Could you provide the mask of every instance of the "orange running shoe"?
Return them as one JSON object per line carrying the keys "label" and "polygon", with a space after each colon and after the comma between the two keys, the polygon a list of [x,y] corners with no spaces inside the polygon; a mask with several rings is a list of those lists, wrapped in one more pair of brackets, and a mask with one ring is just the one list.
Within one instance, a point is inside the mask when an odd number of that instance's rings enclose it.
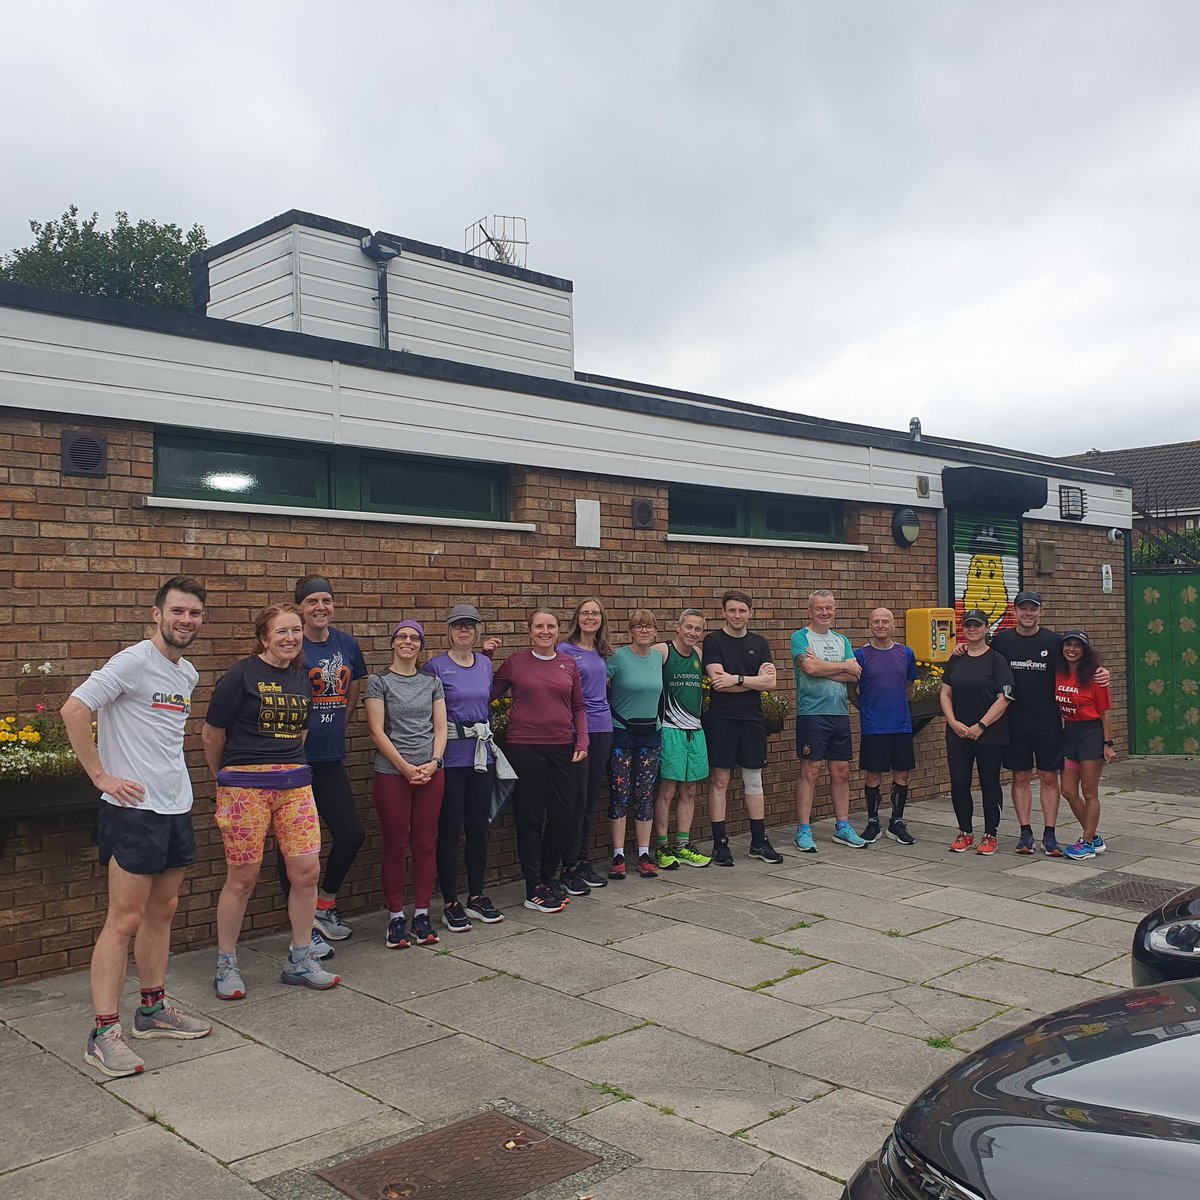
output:
{"label": "orange running shoe", "polygon": [[948,849],[955,853],[963,853],[969,850],[974,844],[974,838],[972,835],[960,832],[958,836]]}
{"label": "orange running shoe", "polygon": [[985,835],[982,837],[976,853],[982,855],[994,855],[997,850],[997,838],[993,835]]}

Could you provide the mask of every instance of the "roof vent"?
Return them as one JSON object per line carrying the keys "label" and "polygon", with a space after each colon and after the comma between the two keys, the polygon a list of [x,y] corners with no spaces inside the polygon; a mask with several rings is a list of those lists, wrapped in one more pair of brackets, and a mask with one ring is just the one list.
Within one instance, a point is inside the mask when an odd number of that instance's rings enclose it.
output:
{"label": "roof vent", "polygon": [[61,475],[66,476],[107,478],[107,437],[75,431],[63,431],[61,438]]}

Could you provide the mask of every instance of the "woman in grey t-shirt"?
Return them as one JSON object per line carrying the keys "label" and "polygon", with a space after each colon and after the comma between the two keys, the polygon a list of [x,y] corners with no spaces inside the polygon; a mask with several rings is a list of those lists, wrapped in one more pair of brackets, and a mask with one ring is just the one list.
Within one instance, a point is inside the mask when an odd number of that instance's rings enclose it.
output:
{"label": "woman in grey t-shirt", "polygon": [[[447,735],[446,709],[442,682],[435,676],[419,672],[419,660],[425,639],[423,628],[416,621],[402,620],[392,633],[393,659],[389,670],[368,678],[365,706],[369,731],[376,747],[373,795],[383,838],[382,885],[390,916],[386,940],[388,948],[404,948],[413,943],[432,945],[438,942],[428,914],[436,875],[436,842],[444,783],[442,768]],[[407,926],[403,906],[406,880],[405,860],[411,846],[415,911],[410,930]]]}

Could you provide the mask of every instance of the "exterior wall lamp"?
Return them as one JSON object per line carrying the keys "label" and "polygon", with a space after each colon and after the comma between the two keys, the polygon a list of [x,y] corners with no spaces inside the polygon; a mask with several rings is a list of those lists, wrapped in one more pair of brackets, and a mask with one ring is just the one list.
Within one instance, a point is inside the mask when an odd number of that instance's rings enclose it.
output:
{"label": "exterior wall lamp", "polygon": [[892,518],[891,527],[892,536],[897,545],[906,548],[910,547],[918,540],[921,530],[920,522],[917,513],[911,508],[902,508],[895,511]]}

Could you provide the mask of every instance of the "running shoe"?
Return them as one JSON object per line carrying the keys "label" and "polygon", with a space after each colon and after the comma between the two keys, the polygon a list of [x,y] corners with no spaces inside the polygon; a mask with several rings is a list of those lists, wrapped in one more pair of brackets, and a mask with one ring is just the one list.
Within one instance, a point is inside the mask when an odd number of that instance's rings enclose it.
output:
{"label": "running shoe", "polygon": [[[314,930],[311,937],[309,946],[311,951],[318,960],[324,961],[335,956],[335,949],[328,944],[320,934]],[[289,953],[294,947],[294,943],[289,943]]]}
{"label": "running shoe", "polygon": [[405,918],[402,914],[390,919],[385,937],[385,944],[389,949],[402,948],[408,948],[410,944],[407,931]]}
{"label": "running shoe", "polygon": [[1032,830],[1027,831],[1023,830],[1020,835],[1015,852],[1022,855],[1032,855],[1034,852],[1034,846]]}
{"label": "running shoe", "polygon": [[302,951],[302,956],[299,962],[293,962],[289,956],[280,975],[280,981],[285,984],[302,986],[315,990],[328,990],[340,984],[340,977],[332,972],[327,971],[315,957],[310,950]]}
{"label": "running shoe", "polygon": [[608,873],[609,880],[624,880],[626,877],[626,864],[624,855],[614,855]]}
{"label": "running shoe", "polygon": [[576,869],[563,872],[560,878],[560,885],[568,895],[576,897],[586,896],[590,894],[590,887]]}
{"label": "running shoe", "polygon": [[973,847],[975,839],[971,834],[960,832],[954,842],[950,845],[949,850],[955,853],[965,853]]}
{"label": "running shoe", "polygon": [[764,837],[763,841],[756,844],[752,843],[749,849],[749,857],[755,858],[772,865],[779,865],[785,860],[774,848],[768,839]]}
{"label": "running shoe", "polygon": [[594,870],[590,861],[583,860],[579,863],[577,869],[580,878],[593,890],[606,887],[608,881],[605,877],[601,876]]}
{"label": "running shoe", "polygon": [[411,924],[410,940],[421,945],[437,945],[439,940],[438,936],[434,930],[428,912],[415,914]]}
{"label": "running shoe", "polygon": [[135,1009],[133,1025],[131,1032],[135,1038],[166,1038],[184,1040],[198,1039],[211,1034],[213,1028],[210,1023],[188,1016],[175,1006],[164,1003],[154,1011],[145,1014],[140,1007]]}
{"label": "running shoe", "polygon": [[234,1000],[244,998],[246,991],[246,987],[235,960],[231,962],[225,962],[219,959],[214,984],[215,993],[218,999],[227,1000]]}
{"label": "running shoe", "polygon": [[659,878],[659,870],[648,852],[640,854],[638,862],[638,871],[640,877],[648,879]]}
{"label": "running shoe", "polygon": [[700,868],[707,867],[712,861],[711,857],[697,852],[690,843],[676,844],[673,848],[673,853],[678,861],[690,866]]}
{"label": "running shoe", "polygon": [[880,838],[882,832],[880,822],[874,819],[869,819],[864,827],[860,836],[865,843],[872,844]]}
{"label": "running shoe", "polygon": [[981,839],[979,845],[976,850],[976,854],[988,856],[996,854],[998,844],[996,836],[985,834]]}
{"label": "running shoe", "polygon": [[812,832],[810,827],[808,828],[798,828],[793,840],[796,849],[803,853],[809,853],[813,854],[818,853],[818,849],[815,843]]}
{"label": "running shoe", "polygon": [[89,1034],[84,1056],[85,1062],[112,1077],[120,1077],[143,1073],[145,1063],[132,1049],[125,1037],[119,1022],[102,1031],[95,1029]]}
{"label": "running shoe", "polygon": [[655,851],[655,863],[660,871],[667,870],[677,870],[679,867],[679,859],[669,846],[658,846]]}
{"label": "running shoe", "polygon": [[1052,833],[1046,833],[1043,838],[1043,847],[1045,856],[1057,858],[1063,857],[1063,851],[1056,839],[1056,835]]}
{"label": "running shoe", "polygon": [[868,846],[867,842],[857,834],[848,822],[837,822],[832,838],[834,842],[853,848],[864,848]]}
{"label": "running shoe", "polygon": [[1081,837],[1077,842],[1063,849],[1062,855],[1073,860],[1095,859],[1096,855],[1096,850],[1093,843]]}
{"label": "running shoe", "polygon": [[473,927],[461,903],[457,899],[445,907],[442,916],[442,922],[450,932],[464,932],[471,931]]}
{"label": "running shoe", "polygon": [[569,894],[567,890],[556,879],[551,879],[543,884],[549,895],[555,900],[562,903],[564,906],[570,903]]}
{"label": "running shoe", "polygon": [[471,918],[486,924],[497,923],[504,920],[504,914],[500,912],[486,895],[468,897],[465,910],[467,915]]}
{"label": "running shoe", "polygon": [[903,820],[894,819],[889,822],[886,835],[891,839],[903,845],[910,846],[915,844],[916,840],[908,830]]}
{"label": "running shoe", "polygon": [[1097,832],[1092,840],[1091,844],[1093,849],[1097,855],[1104,853],[1108,848],[1101,835]]}
{"label": "running shoe", "polygon": [[329,941],[339,941],[350,937],[353,932],[352,928],[343,921],[336,906],[325,909],[317,908],[314,918],[314,929]]}
{"label": "running shoe", "polygon": [[546,913],[556,913],[561,911],[566,907],[563,902],[554,898],[542,884],[538,884],[524,902],[525,908]]}
{"label": "running shoe", "polygon": [[715,842],[714,844],[711,857],[711,862],[718,866],[727,867],[734,867],[734,860],[727,841]]}

